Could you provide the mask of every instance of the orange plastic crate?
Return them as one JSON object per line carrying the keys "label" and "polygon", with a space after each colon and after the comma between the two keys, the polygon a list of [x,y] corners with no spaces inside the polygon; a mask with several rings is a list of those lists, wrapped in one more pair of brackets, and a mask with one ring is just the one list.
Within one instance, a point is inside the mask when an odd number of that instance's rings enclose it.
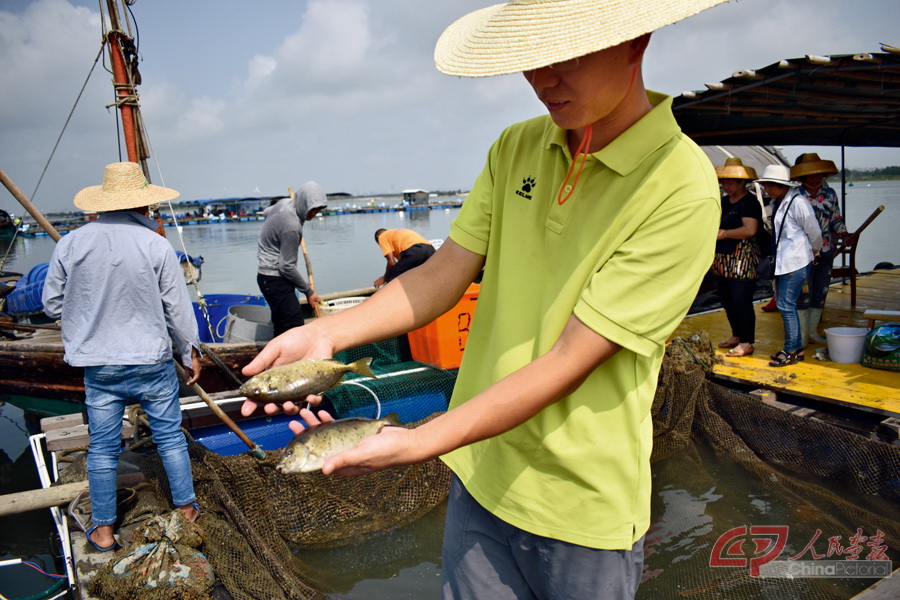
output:
{"label": "orange plastic crate", "polygon": [[427,325],[408,334],[411,353],[413,360],[427,363],[443,369],[454,369],[459,367],[466,344],[481,284],[472,283],[455,307]]}

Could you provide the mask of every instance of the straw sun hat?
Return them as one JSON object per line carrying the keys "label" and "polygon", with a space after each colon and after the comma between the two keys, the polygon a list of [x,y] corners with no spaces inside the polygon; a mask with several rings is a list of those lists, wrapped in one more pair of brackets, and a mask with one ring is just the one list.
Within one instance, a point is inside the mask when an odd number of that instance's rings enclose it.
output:
{"label": "straw sun hat", "polygon": [[505,4],[496,5],[475,11],[461,18],[447,28],[438,41],[435,50],[435,64],[440,71],[450,75],[468,77],[482,77],[527,71],[575,58],[623,43],[722,3],[727,0],[511,0]]}
{"label": "straw sun hat", "polygon": [[126,162],[107,164],[102,185],[88,187],[77,193],[74,199],[75,206],[85,211],[100,212],[138,208],[174,199],[179,196],[179,192],[168,188],[148,184],[141,168],[137,163]]}
{"label": "straw sun hat", "polygon": [[830,175],[837,174],[838,170],[834,162],[830,160],[820,159],[817,153],[807,153],[799,156],[795,164],[791,169],[791,178],[796,179],[809,175],[817,174]]}
{"label": "straw sun hat", "polygon": [[756,180],[757,176],[756,171],[752,167],[744,166],[741,159],[736,157],[727,158],[724,166],[714,168],[718,179]]}

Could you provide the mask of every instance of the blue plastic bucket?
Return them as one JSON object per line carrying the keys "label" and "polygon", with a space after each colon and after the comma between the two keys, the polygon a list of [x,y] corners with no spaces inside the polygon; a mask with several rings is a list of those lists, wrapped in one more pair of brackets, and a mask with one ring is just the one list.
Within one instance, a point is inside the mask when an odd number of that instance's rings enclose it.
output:
{"label": "blue plastic bucket", "polygon": [[[229,308],[238,305],[252,305],[265,306],[266,302],[263,296],[257,295],[233,294],[211,294],[205,296],[209,318],[209,324],[205,318],[203,312],[197,302],[192,303],[198,326],[200,340],[205,343],[222,342],[225,332]],[[212,325],[213,333],[209,332]]]}

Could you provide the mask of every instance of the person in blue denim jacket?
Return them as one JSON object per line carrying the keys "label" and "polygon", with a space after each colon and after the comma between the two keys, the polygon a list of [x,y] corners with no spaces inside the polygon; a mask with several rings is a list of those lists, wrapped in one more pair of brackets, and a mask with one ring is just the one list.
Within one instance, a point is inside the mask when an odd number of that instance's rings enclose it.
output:
{"label": "person in blue denim jacket", "polygon": [[66,363],[84,369],[85,398],[90,437],[87,463],[93,525],[86,530],[89,542],[99,551],[115,550],[116,482],[122,423],[126,402],[138,400],[147,415],[152,433],[168,477],[174,503],[191,522],[199,516],[185,436],[181,430],[178,378],[173,357],[173,345],[191,385],[200,376],[198,327],[179,263],[172,245],[155,231],[159,224],[147,217],[149,205],[176,198],[178,191],[148,184],[139,164],[124,162],[107,165],[102,186],[87,187],[76,195],[73,203],[83,211],[100,213],[98,218],[62,238],[53,251],[43,292],[44,312],[52,319],[60,318]]}

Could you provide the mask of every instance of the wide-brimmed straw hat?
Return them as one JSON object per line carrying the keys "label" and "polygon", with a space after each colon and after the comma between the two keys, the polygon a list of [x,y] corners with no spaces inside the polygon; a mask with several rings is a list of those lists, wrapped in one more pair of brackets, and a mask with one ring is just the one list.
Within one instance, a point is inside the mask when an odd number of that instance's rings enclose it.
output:
{"label": "wide-brimmed straw hat", "polygon": [[714,168],[718,179],[726,179],[753,180],[757,178],[757,174],[753,168],[743,165],[741,159],[736,157],[727,158],[724,166]]}
{"label": "wide-brimmed straw hat", "polygon": [[796,179],[809,175],[817,174],[830,175],[837,174],[838,170],[834,162],[830,160],[821,159],[817,153],[807,153],[799,156],[793,167],[791,167],[791,178]]}
{"label": "wide-brimmed straw hat", "polygon": [[467,77],[483,77],[531,70],[578,57],[612,47],[686,18],[728,0],[669,0],[652,2],[647,0],[511,0],[505,4],[499,4],[475,11],[461,18],[447,28],[438,40],[434,54],[436,67],[445,74]]}
{"label": "wide-brimmed straw hat", "polygon": [[138,208],[174,199],[179,196],[179,192],[168,188],[152,185],[148,183],[141,168],[137,163],[127,162],[118,162],[106,166],[102,185],[88,187],[77,193],[74,199],[75,206],[85,211],[102,212]]}
{"label": "wide-brimmed straw hat", "polygon": [[791,180],[791,173],[789,167],[782,165],[768,165],[765,169],[762,177],[756,180],[759,183],[767,182],[779,184],[790,187],[796,187],[800,184]]}

